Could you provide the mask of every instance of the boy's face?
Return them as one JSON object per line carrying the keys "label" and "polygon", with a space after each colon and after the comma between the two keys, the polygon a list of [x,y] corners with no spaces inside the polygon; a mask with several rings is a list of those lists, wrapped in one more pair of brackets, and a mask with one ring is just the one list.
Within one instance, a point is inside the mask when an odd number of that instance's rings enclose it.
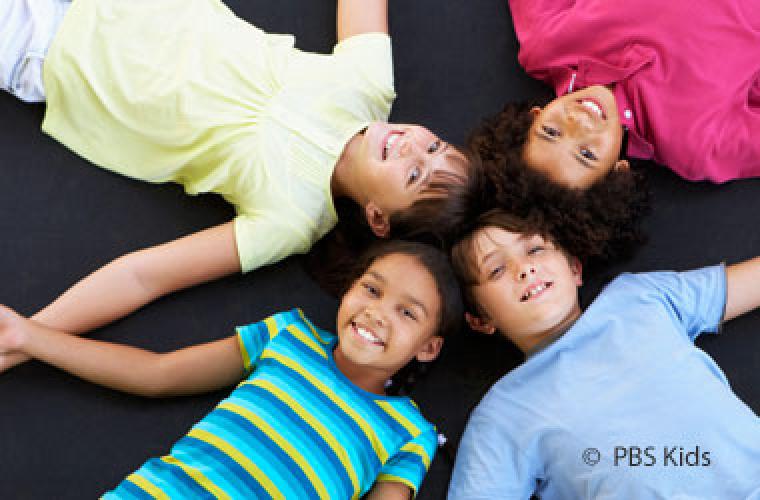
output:
{"label": "boy's face", "polygon": [[357,152],[356,170],[354,176],[357,187],[366,199],[364,207],[370,226],[379,237],[387,235],[390,216],[409,207],[419,199],[432,196],[427,190],[431,183],[443,174],[458,177],[466,176],[465,166],[467,161],[463,154],[426,128],[418,125],[401,125],[375,121],[369,125],[362,136]]}
{"label": "boy's face", "polygon": [[571,187],[585,189],[613,169],[628,169],[628,161],[619,159],[623,133],[615,97],[607,87],[597,85],[558,97],[543,108],[532,108],[534,118],[523,153],[523,158],[529,166],[544,173],[555,182]]}
{"label": "boy's face", "polygon": [[425,267],[415,257],[403,254],[392,254],[376,259],[373,263],[342,298],[337,317],[338,346],[335,352],[336,363],[347,361],[354,366],[370,369],[385,380],[415,358],[421,361],[431,361],[438,355],[444,339],[436,335],[441,309],[441,304],[435,281]]}
{"label": "boy's face", "polygon": [[468,321],[474,329],[487,333],[498,330],[526,352],[571,325],[580,315],[577,289],[581,284],[581,265],[577,259],[567,257],[563,251],[539,235],[528,236],[493,227],[487,227],[476,232],[472,241],[473,247],[471,255],[475,261],[478,279],[472,290],[474,298],[479,307],[480,317],[468,316]]}

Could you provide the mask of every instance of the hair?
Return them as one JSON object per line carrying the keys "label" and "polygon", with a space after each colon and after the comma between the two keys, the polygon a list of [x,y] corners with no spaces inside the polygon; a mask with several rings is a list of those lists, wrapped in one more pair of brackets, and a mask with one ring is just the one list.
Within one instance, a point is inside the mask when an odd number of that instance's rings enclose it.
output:
{"label": "hair", "polygon": [[[451,156],[461,162],[460,169],[463,173],[436,172],[420,198],[409,207],[390,216],[390,231],[389,238],[423,242],[441,248],[454,238],[457,230],[464,224],[469,212],[470,194],[482,173],[477,157],[465,149],[456,148],[463,156]],[[340,198],[335,201],[339,222],[327,235],[315,244],[306,260],[306,269],[313,279],[327,292],[337,297],[343,291],[341,287],[345,280],[345,270],[351,267],[363,252],[378,239],[369,226],[363,209],[350,199]]]}
{"label": "hair", "polygon": [[641,220],[649,211],[649,190],[642,175],[635,164],[631,170],[612,170],[586,189],[572,188],[554,182],[546,175],[529,167],[523,160],[523,151],[533,119],[530,109],[535,105],[546,104],[546,100],[507,104],[501,112],[483,122],[470,138],[470,147],[482,162],[485,181],[480,187],[480,192],[474,196],[471,213],[480,213],[497,207],[524,218],[535,212],[539,212],[553,239],[569,253],[591,266],[629,257],[646,238],[641,228]]}
{"label": "hair", "polygon": [[[390,255],[399,254],[410,256],[416,259],[428,272],[433,277],[441,304],[435,334],[449,340],[462,331],[464,308],[459,285],[447,255],[439,249],[431,245],[418,242],[399,240],[381,240],[368,248],[357,261],[349,273],[345,274],[342,293],[346,293],[374,262]],[[408,394],[416,381],[427,371],[427,364],[413,360],[392,377],[392,383],[386,392],[393,394]]]}

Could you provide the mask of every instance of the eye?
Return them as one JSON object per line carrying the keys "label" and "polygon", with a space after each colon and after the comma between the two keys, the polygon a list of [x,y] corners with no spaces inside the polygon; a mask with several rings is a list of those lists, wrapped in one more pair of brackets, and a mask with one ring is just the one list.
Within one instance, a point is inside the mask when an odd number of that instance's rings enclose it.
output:
{"label": "eye", "polygon": [[536,246],[532,246],[528,251],[528,255],[534,255],[539,253],[545,249],[543,246],[537,245]]}
{"label": "eye", "polygon": [[502,265],[500,265],[489,271],[488,276],[489,280],[494,280],[499,278],[503,275],[505,270],[506,270],[506,266]]}
{"label": "eye", "polygon": [[593,161],[597,160],[597,157],[590,149],[583,147],[580,150],[580,154],[585,158]]}
{"label": "eye", "polygon": [[416,321],[417,319],[416,315],[411,309],[406,307],[402,307],[400,310],[401,314],[405,317],[413,320]]}
{"label": "eye", "polygon": [[414,167],[413,167],[409,174],[407,185],[411,185],[415,183],[420,177],[421,173],[421,171],[420,167],[416,166]]}
{"label": "eye", "polygon": [[374,297],[378,297],[380,294],[380,290],[376,287],[370,283],[361,284],[368,294]]}
{"label": "eye", "polygon": [[547,135],[551,137],[559,137],[560,135],[560,131],[554,127],[543,125],[542,128],[543,132]]}
{"label": "eye", "polygon": [[441,147],[441,140],[437,140],[430,144],[427,151],[430,154],[437,152]]}

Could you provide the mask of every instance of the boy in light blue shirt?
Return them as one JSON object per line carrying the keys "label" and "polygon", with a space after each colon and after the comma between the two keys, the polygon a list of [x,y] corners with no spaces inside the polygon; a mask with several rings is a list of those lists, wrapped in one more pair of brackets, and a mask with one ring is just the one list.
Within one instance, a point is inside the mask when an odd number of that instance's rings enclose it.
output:
{"label": "boy in light blue shirt", "polygon": [[544,499],[604,498],[609,499],[760,499],[760,419],[732,391],[724,374],[712,359],[692,343],[701,332],[718,333],[722,320],[729,320],[760,305],[760,258],[726,268],[721,265],[683,273],[663,272],[622,275],[611,283],[585,312],[580,309],[577,290],[581,283],[581,264],[553,242],[538,224],[495,211],[480,217],[473,231],[454,248],[453,260],[471,306],[467,319],[473,329],[489,334],[499,331],[526,354],[526,361],[497,382],[473,412],[460,445],[448,499],[528,499],[533,493]]}

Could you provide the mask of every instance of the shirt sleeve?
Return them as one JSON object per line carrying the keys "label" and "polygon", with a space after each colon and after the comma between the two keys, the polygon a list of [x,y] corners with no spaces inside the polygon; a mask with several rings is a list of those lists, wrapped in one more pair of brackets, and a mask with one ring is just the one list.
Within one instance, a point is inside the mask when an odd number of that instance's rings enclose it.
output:
{"label": "shirt sleeve", "polygon": [[295,310],[290,312],[278,313],[258,322],[236,328],[236,332],[244,368],[247,374],[253,370],[256,362],[270,341],[276,337],[280,331],[286,328],[289,324],[293,323],[293,315],[298,313]]}
{"label": "shirt sleeve", "polygon": [[390,36],[383,33],[363,33],[344,39],[334,47],[333,53],[348,69],[347,73],[352,75],[359,80],[358,83],[377,104],[381,109],[389,109],[395,97],[393,70],[392,48]]}
{"label": "shirt sleeve", "polygon": [[512,499],[527,500],[535,489],[537,477],[533,471],[535,464],[515,445],[516,441],[510,436],[506,426],[516,424],[502,418],[497,421],[487,416],[490,412],[478,411],[483,408],[476,408],[468,423],[457,452],[455,464],[448,492],[448,500],[507,500]]}
{"label": "shirt sleeve", "polygon": [[308,252],[312,244],[312,240],[306,231],[300,232],[286,221],[287,214],[280,214],[279,218],[275,214],[264,212],[256,214],[241,214],[236,217],[234,223],[236,243],[239,255],[242,271],[245,273],[267,265],[275,263],[286,258],[291,255]]}
{"label": "shirt sleeve", "polygon": [[398,452],[388,460],[382,468],[376,481],[387,482],[399,482],[408,486],[416,494],[429,468],[437,447],[437,434],[434,428],[430,428],[400,448]]}
{"label": "shirt sleeve", "polygon": [[693,342],[703,332],[718,333],[725,312],[726,298],[726,277],[725,268],[723,264],[685,272],[659,272],[634,275],[644,284],[651,287],[662,295],[663,302],[672,315],[673,319],[679,322],[685,335]]}

